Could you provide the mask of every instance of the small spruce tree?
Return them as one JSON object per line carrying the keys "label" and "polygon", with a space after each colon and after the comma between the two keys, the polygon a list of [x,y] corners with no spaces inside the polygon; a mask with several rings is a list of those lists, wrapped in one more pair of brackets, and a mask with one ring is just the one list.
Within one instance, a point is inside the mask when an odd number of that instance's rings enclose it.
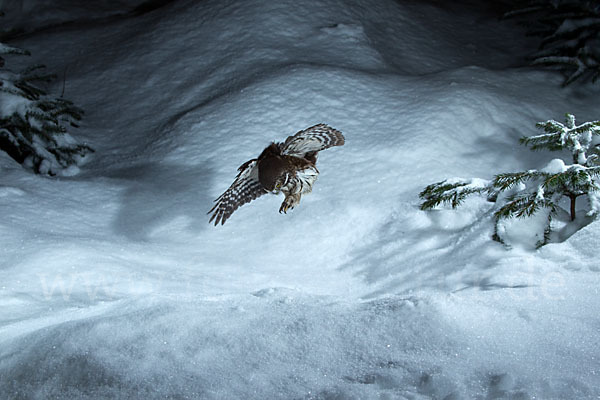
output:
{"label": "small spruce tree", "polygon": [[52,175],[63,173],[67,168],[78,165],[88,153],[93,151],[89,146],[79,143],[67,133],[67,126],[78,127],[77,122],[81,119],[83,111],[68,100],[49,96],[42,87],[42,84],[50,82],[54,79],[54,75],[42,73],[44,66],[34,66],[20,72],[15,72],[5,68],[5,55],[30,55],[27,51],[0,43],[0,148],[18,162],[38,173]]}
{"label": "small spruce tree", "polygon": [[570,220],[574,221],[577,217],[576,210],[576,200],[580,197],[587,197],[589,209],[588,216],[595,217],[600,211],[600,165],[597,147],[593,146],[595,136],[600,136],[600,121],[588,122],[577,126],[574,115],[566,114],[566,124],[551,120],[535,125],[544,131],[541,135],[520,138],[521,143],[530,146],[532,150],[571,151],[573,164],[567,165],[562,159],[554,159],[543,169],[512,173],[502,173],[497,175],[490,181],[475,179],[468,180],[460,179],[447,180],[429,185],[419,195],[423,200],[420,208],[427,211],[441,204],[448,204],[453,208],[459,206],[468,195],[485,193],[491,201],[499,203],[494,214],[495,224],[494,239],[503,242],[497,226],[502,219],[530,217],[542,210],[548,211],[547,223],[544,233],[544,239],[539,242],[538,247],[548,242],[553,218],[561,208],[560,203],[564,197],[568,199]]}

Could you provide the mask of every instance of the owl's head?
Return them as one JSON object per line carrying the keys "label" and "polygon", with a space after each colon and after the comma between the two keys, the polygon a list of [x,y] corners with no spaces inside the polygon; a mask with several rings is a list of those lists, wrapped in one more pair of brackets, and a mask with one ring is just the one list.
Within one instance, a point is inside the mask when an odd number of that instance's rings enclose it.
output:
{"label": "owl's head", "polygon": [[276,156],[274,157],[268,157],[259,161],[258,168],[259,181],[264,188],[270,192],[277,193],[289,182],[289,175],[285,167],[285,163],[280,157]]}
{"label": "owl's head", "polygon": [[270,191],[275,194],[279,194],[282,188],[283,188],[287,185],[290,176],[288,172],[284,172],[278,176],[276,180],[273,189]]}

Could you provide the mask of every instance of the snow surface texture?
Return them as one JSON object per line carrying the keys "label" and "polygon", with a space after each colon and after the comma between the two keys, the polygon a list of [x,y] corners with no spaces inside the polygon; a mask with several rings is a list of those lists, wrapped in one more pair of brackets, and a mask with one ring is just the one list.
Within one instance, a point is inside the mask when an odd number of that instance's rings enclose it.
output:
{"label": "snow surface texture", "polygon": [[[369,399],[595,399],[600,398],[599,227],[592,223],[563,242],[535,251],[514,247],[510,251],[492,240],[491,204],[475,197],[456,210],[419,211],[417,194],[427,184],[454,176],[492,177],[496,172],[543,167],[550,159],[518,145],[518,137],[535,132],[534,123],[571,112],[581,121],[598,119],[597,87],[560,88],[561,76],[515,67],[521,55],[530,52],[520,30],[471,5],[383,0],[281,0],[277,1],[179,0],[147,14],[48,30],[9,42],[27,49],[51,71],[68,71],[64,94],[87,112],[77,136],[97,149],[95,157],[76,177],[51,179],[30,175],[6,156],[0,155],[3,254],[0,272],[0,398]],[[268,144],[321,121],[344,132],[346,145],[322,153],[314,192],[287,216],[277,212],[281,198],[265,196],[239,209],[225,225],[216,229],[207,223],[212,201],[230,185],[240,164],[257,155]]]}

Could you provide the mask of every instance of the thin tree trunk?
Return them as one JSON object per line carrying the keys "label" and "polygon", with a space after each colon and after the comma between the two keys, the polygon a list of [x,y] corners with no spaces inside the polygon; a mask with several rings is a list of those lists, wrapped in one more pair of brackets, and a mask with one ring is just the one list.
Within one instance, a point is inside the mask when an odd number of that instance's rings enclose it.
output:
{"label": "thin tree trunk", "polygon": [[570,199],[570,209],[571,221],[574,221],[576,218],[576,200],[577,196],[573,194],[571,194],[569,195]]}

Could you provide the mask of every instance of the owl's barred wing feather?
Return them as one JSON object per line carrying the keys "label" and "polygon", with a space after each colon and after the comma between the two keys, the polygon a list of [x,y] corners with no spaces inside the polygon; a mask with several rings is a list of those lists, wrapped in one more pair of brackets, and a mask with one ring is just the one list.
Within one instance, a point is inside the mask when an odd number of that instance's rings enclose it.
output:
{"label": "owl's barred wing feather", "polygon": [[301,131],[292,136],[288,137],[280,146],[282,155],[289,155],[299,157],[303,157],[308,153],[317,152],[335,146],[340,146],[344,144],[345,140],[343,134],[339,131],[325,124],[318,124]]}
{"label": "owl's barred wing feather", "polygon": [[225,222],[237,208],[253,200],[267,192],[260,183],[258,177],[258,171],[257,160],[253,159],[245,163],[238,168],[239,172],[231,186],[220,196],[215,200],[215,204],[207,214],[212,214],[209,223],[215,220],[215,226],[220,223],[224,224]]}

